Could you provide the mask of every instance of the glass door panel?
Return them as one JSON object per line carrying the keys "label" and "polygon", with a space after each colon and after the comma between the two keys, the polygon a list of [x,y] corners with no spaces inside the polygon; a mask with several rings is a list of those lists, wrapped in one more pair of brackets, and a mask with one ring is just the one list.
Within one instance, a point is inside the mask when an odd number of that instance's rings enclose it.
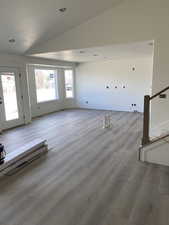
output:
{"label": "glass door panel", "polygon": [[20,86],[20,81],[18,72],[15,70],[11,71],[6,69],[3,72],[0,68],[0,111],[1,115],[0,118],[1,130],[7,129],[10,128],[23,124],[24,122],[23,114],[22,109],[22,102]]}
{"label": "glass door panel", "polygon": [[5,115],[6,121],[17,119],[19,118],[18,107],[17,99],[16,88],[15,77],[13,73],[6,73],[4,76],[3,74],[1,75],[2,85],[3,95],[4,101]]}

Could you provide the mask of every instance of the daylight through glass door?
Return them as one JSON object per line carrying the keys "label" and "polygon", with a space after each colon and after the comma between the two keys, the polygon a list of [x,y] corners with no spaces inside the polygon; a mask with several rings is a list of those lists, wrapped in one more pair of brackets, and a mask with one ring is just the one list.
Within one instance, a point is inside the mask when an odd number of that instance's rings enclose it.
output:
{"label": "daylight through glass door", "polygon": [[14,120],[19,118],[18,105],[17,100],[16,89],[15,74],[13,73],[5,73],[1,75],[2,87],[3,91],[4,107],[5,111],[5,115],[6,121]]}

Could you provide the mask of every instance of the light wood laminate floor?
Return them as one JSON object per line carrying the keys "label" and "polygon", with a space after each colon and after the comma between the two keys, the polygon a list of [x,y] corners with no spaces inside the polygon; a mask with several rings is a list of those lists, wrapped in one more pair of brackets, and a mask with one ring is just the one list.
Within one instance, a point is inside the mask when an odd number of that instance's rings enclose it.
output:
{"label": "light wood laminate floor", "polygon": [[112,112],[113,126],[111,129],[102,129],[102,119],[105,113],[104,111],[86,110],[67,110],[42,117],[34,120],[32,124],[14,129],[6,132],[0,137],[0,141],[5,144],[7,153],[38,137],[42,137],[47,139],[51,150],[46,157],[42,157],[12,176],[0,179],[0,225],[169,225],[169,168],[150,164],[145,164],[137,161],[137,152],[141,139],[142,119],[142,115],[138,113],[116,112]]}

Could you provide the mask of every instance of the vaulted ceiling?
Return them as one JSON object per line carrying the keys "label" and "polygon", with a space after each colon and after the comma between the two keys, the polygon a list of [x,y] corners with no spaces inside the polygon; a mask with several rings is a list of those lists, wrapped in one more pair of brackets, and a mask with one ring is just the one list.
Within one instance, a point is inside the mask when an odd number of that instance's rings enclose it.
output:
{"label": "vaulted ceiling", "polygon": [[[50,39],[57,37],[57,35],[61,34],[93,17],[114,6],[120,3],[125,0],[0,0],[0,26],[1,30],[0,41],[0,53],[16,53],[23,54],[35,45],[42,43]],[[59,9],[65,7],[68,9],[63,13],[60,12]],[[8,41],[11,39],[15,39],[10,42]]]}
{"label": "vaulted ceiling", "polygon": [[33,56],[37,57],[50,59],[67,61],[74,62],[86,62],[108,60],[116,60],[126,58],[137,58],[141,57],[141,58],[145,57],[152,58],[154,53],[154,43],[151,39],[151,41],[138,42],[125,44],[112,45],[99,47],[95,47],[84,49],[79,49],[69,50],[56,52],[46,53],[36,54]]}

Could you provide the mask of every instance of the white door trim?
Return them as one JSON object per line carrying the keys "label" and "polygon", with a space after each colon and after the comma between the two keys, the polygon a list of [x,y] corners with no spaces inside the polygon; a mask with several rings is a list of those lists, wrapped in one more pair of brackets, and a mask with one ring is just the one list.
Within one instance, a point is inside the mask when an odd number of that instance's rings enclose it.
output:
{"label": "white door trim", "polygon": [[[8,67],[0,67],[0,75],[4,72],[9,72],[14,73],[15,78],[16,92],[17,98],[17,102],[19,118],[13,120],[7,121],[5,117],[5,113],[4,104],[0,105],[1,111],[0,123],[2,128],[1,129],[3,130],[11,128],[24,124],[23,106],[23,104],[21,92],[21,84],[20,79],[19,72],[16,68]],[[0,93],[2,97],[2,101],[3,99],[3,93],[1,79],[0,80]]]}

